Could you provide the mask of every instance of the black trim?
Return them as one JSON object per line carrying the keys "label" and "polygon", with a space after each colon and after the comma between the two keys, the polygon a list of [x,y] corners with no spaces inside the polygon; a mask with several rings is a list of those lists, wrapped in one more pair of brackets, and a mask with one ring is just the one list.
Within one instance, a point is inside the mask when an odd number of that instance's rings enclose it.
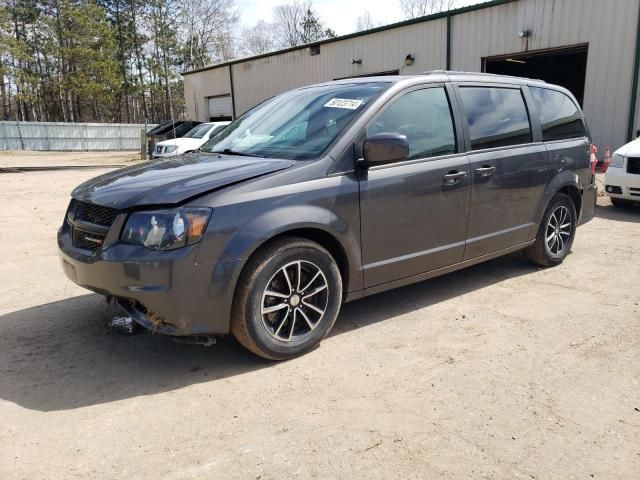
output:
{"label": "black trim", "polygon": [[518,1],[519,0],[492,0],[486,2],[426,16],[395,23],[365,31],[349,34],[303,45],[275,51],[253,56],[229,61],[213,65],[190,71],[182,72],[183,76],[223,67],[283,54],[294,51],[303,50],[312,47],[341,41],[395,29],[410,25],[429,22],[430,21],[450,17],[457,15],[486,9]]}
{"label": "black trim", "polygon": [[229,65],[228,71],[229,69],[230,90],[230,94],[232,105],[232,120],[236,118],[235,96],[234,90],[233,71],[232,73],[233,66]]}
{"label": "black trim", "polygon": [[638,17],[637,31],[635,51],[634,66],[631,97],[631,102],[629,114],[627,136],[627,142],[631,141],[633,138],[633,131],[635,120],[638,95],[638,87],[640,71],[640,11]]}

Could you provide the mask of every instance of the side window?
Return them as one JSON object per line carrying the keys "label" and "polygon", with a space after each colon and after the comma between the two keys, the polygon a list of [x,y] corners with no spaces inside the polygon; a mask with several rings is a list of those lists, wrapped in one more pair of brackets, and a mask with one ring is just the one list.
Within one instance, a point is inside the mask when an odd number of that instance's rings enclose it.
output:
{"label": "side window", "polygon": [[469,128],[472,150],[522,144],[532,142],[532,134],[527,110],[524,99],[520,90],[516,89],[485,87],[461,87],[460,89]]}
{"label": "side window", "polygon": [[549,89],[534,87],[530,87],[530,89],[538,110],[542,127],[543,140],[547,141],[586,137],[586,130],[580,112],[573,101],[564,93]]}
{"label": "side window", "polygon": [[413,91],[399,98],[384,111],[367,130],[367,137],[380,133],[399,133],[407,136],[409,142],[410,152],[409,158],[423,158],[455,153],[456,149],[455,133],[449,104],[446,92],[443,87],[437,87]]}

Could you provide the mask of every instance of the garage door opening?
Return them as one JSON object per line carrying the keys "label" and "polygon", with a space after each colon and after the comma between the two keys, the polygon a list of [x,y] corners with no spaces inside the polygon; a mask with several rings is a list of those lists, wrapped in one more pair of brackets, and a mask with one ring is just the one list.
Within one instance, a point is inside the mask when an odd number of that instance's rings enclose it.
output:
{"label": "garage door opening", "polygon": [[580,105],[583,105],[588,49],[588,44],[566,48],[534,51],[496,57],[488,57],[483,59],[483,71],[489,73],[524,77],[542,80],[565,87],[574,94]]}
{"label": "garage door opening", "polygon": [[207,97],[206,100],[207,115],[208,121],[232,121],[233,111],[232,100],[230,95],[219,95],[221,96]]}

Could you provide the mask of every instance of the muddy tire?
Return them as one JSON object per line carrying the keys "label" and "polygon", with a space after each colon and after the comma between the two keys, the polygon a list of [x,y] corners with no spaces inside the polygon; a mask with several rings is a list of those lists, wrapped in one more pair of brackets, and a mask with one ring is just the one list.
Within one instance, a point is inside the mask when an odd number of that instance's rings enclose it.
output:
{"label": "muddy tire", "polygon": [[570,251],[575,236],[577,217],[575,206],[571,198],[563,193],[557,193],[552,199],[547,208],[539,227],[534,244],[524,250],[525,257],[535,264],[546,267],[556,266],[563,262]]}
{"label": "muddy tire", "polygon": [[338,266],[329,252],[317,243],[298,237],[283,237],[267,244],[254,254],[243,269],[234,298],[231,323],[231,332],[243,346],[261,357],[272,360],[283,360],[303,354],[316,347],[332,328],[338,315],[342,301],[342,280]]}

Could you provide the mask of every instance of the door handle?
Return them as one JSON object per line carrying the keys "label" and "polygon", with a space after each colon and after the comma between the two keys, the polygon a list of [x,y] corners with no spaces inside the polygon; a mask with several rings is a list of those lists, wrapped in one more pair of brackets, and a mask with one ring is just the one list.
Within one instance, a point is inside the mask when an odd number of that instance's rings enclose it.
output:
{"label": "door handle", "polygon": [[484,166],[474,170],[475,174],[484,177],[488,177],[494,174],[497,167],[493,166]]}
{"label": "door handle", "polygon": [[464,178],[468,175],[466,171],[453,171],[443,176],[443,180],[445,185],[454,185],[458,183]]}

